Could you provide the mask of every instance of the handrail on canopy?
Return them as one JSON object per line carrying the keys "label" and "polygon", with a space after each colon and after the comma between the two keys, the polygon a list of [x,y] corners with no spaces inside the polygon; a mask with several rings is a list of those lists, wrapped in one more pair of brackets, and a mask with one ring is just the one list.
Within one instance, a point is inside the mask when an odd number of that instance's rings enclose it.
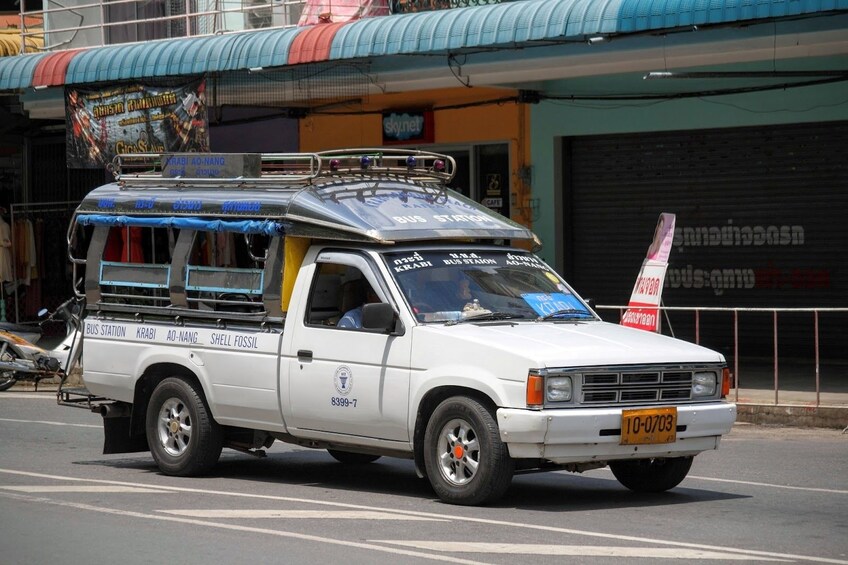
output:
{"label": "handrail on canopy", "polygon": [[366,148],[349,150],[337,150],[313,153],[222,154],[182,153],[145,153],[117,155],[107,167],[122,187],[203,186],[214,186],[226,184],[227,188],[264,186],[282,188],[287,185],[308,184],[319,178],[373,177],[380,175],[405,178],[428,183],[447,183],[453,178],[456,168],[455,160],[451,156],[419,150]]}

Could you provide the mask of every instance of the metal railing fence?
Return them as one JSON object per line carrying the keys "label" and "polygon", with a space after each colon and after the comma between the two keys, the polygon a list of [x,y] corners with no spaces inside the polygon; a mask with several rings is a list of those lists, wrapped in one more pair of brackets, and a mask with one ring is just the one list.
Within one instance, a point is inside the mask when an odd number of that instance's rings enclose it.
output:
{"label": "metal railing fence", "polygon": [[[725,348],[732,369],[735,400],[739,402],[740,385],[743,381],[740,366],[741,355],[740,342],[740,318],[767,315],[768,323],[761,319],[752,324],[755,332],[768,328],[771,352],[768,365],[773,393],[773,405],[780,405],[781,377],[781,359],[792,354],[785,351],[781,354],[781,347],[789,348],[797,354],[800,347],[812,347],[812,360],[805,359],[800,364],[796,358],[790,364],[794,370],[804,372],[811,360],[811,375],[792,375],[792,382],[808,389],[806,378],[813,378],[815,396],[814,407],[822,405],[822,345],[826,336],[829,348],[833,354],[827,361],[846,373],[833,387],[840,392],[848,392],[848,340],[842,330],[848,327],[848,307],[771,308],[765,307],[673,307],[663,306],[656,308],[640,306],[642,310],[657,309],[669,327],[669,314],[676,313],[685,317],[678,316],[674,326],[663,332],[720,350]],[[722,314],[730,319],[730,326],[712,323],[709,332],[712,343],[704,344],[704,316],[711,314]],[[626,311],[628,306],[600,305],[594,308],[603,316],[603,312],[617,312],[619,321]],[[757,335],[754,357],[759,361],[763,360],[764,335]],[[790,328],[784,328],[783,333],[793,333],[791,340],[781,340],[780,321],[788,318],[792,319]],[[831,331],[822,331],[822,315],[830,316]],[[806,323],[798,323],[799,317],[807,318]],[[763,377],[761,369],[758,376]]]}
{"label": "metal railing fence", "polygon": [[[178,37],[196,37],[251,30],[289,27],[298,25],[305,10],[325,10],[329,13],[358,13],[354,1],[338,2],[338,7],[330,0],[317,3],[313,0],[45,0],[42,5],[29,7],[26,0],[21,0],[20,5],[21,54],[34,45],[45,51],[91,47]],[[497,4],[519,0],[386,0],[390,13],[399,14]],[[374,0],[359,0],[359,10],[368,10]]]}
{"label": "metal railing fence", "polygon": [[49,51],[182,37],[197,37],[249,30],[289,27],[297,25],[307,0],[47,0],[41,10],[27,10],[25,1],[21,2],[20,22],[21,36],[21,49],[35,39],[43,40],[43,49]]}
{"label": "metal railing fence", "polygon": [[498,4],[517,0],[393,0],[392,5],[392,9],[394,13],[407,13],[465,7]]}

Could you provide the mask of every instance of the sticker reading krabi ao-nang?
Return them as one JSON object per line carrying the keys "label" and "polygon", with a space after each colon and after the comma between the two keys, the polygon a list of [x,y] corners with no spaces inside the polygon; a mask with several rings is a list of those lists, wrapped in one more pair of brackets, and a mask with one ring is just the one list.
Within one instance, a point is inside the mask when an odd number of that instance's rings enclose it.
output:
{"label": "sticker reading krabi ao-nang", "polygon": [[563,293],[525,293],[521,296],[529,306],[540,316],[545,316],[553,314],[557,312],[576,310],[588,313],[585,307],[574,295],[567,295]]}

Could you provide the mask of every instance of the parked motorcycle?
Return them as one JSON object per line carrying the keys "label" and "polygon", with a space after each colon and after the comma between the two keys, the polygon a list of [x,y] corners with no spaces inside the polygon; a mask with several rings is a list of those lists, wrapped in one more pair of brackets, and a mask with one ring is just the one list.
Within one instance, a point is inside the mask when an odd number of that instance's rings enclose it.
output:
{"label": "parked motorcycle", "polygon": [[[19,380],[33,381],[37,387],[39,380],[63,375],[70,371],[77,359],[77,351],[81,336],[81,326],[80,315],[82,308],[82,299],[74,297],[62,303],[53,313],[44,308],[38,313],[40,321],[33,324],[24,324],[0,323],[0,392],[9,389]],[[63,322],[65,332],[59,332],[55,335],[45,334],[44,329],[50,322]]]}

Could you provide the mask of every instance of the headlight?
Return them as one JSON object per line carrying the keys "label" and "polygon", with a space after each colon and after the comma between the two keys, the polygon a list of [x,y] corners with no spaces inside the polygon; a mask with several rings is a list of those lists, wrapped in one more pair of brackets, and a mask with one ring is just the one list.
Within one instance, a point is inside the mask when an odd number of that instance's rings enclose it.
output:
{"label": "headlight", "polygon": [[717,381],[716,372],[697,372],[693,374],[692,393],[693,398],[702,397],[710,397],[716,394]]}
{"label": "headlight", "polygon": [[566,402],[572,400],[572,380],[570,376],[560,376],[558,377],[548,377],[546,380],[546,400],[550,402]]}

